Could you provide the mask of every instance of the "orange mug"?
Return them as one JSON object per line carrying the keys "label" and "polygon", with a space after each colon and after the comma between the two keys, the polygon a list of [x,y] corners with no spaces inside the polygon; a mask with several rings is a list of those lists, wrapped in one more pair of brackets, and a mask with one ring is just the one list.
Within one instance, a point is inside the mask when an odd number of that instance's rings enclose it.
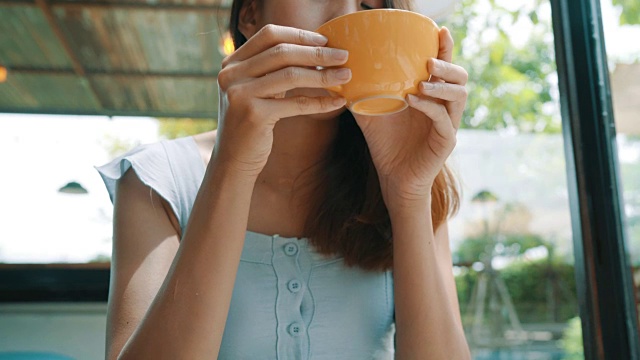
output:
{"label": "orange mug", "polygon": [[436,23],[428,17],[410,11],[393,9],[376,9],[352,13],[335,18],[322,25],[316,31],[328,38],[327,47],[349,50],[349,60],[342,66],[351,69],[352,79],[347,84],[330,87],[326,89],[342,96],[346,99],[348,109],[354,113],[365,115],[385,115],[398,112],[407,108],[406,95],[411,94],[417,95],[419,83],[430,78],[427,66],[427,59],[437,57],[439,48],[439,29]]}

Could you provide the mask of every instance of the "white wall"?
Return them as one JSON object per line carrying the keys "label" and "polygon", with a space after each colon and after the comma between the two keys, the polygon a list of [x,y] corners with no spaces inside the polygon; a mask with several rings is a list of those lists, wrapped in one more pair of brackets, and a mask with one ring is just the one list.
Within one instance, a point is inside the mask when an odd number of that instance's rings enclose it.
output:
{"label": "white wall", "polygon": [[0,304],[0,352],[7,351],[50,351],[73,357],[80,360],[104,359],[104,353],[106,325],[106,303],[41,303],[39,304]]}

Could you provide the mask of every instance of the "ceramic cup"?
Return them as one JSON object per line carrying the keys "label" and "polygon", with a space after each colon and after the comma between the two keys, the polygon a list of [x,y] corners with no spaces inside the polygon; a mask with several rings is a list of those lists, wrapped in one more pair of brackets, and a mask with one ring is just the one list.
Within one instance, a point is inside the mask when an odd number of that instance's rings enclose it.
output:
{"label": "ceramic cup", "polygon": [[436,23],[428,17],[410,11],[391,9],[377,9],[357,12],[337,17],[322,25],[317,31],[328,38],[327,47],[349,50],[349,59],[342,67],[351,68],[352,78],[348,84],[326,88],[345,98],[350,112],[366,115],[386,115],[407,109],[406,94],[418,94],[418,84],[422,81],[428,80],[430,76],[427,69],[427,59],[437,57],[439,46],[439,29]]}

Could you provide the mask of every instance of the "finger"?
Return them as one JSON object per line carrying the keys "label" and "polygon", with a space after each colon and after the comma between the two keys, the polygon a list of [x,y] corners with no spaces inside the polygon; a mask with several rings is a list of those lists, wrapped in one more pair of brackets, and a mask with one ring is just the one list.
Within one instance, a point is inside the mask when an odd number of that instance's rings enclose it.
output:
{"label": "finger", "polygon": [[342,65],[347,61],[349,52],[345,50],[322,47],[315,47],[281,43],[245,61],[236,64],[229,70],[230,74],[228,76],[231,83],[241,77],[243,78],[260,77],[264,75],[290,66],[327,67]]}
{"label": "finger", "polygon": [[229,56],[223,60],[222,65],[223,68],[230,63],[235,62],[242,61],[252,57],[280,43],[287,43],[310,46],[324,46],[327,42],[326,37],[317,33],[295,28],[268,24],[263,27],[242,46]]}
{"label": "finger", "polygon": [[429,79],[429,82],[436,83],[444,83],[444,80],[441,79],[436,76],[432,75],[431,75]]}
{"label": "finger", "polygon": [[445,139],[455,137],[456,129],[453,125],[450,117],[445,106],[429,99],[423,98],[410,94],[408,97],[408,102],[410,106],[425,114],[431,119],[432,119],[434,128],[441,137]]}
{"label": "finger", "polygon": [[[454,42],[450,32],[444,25],[439,32],[439,49],[437,58],[446,62],[452,62],[453,50]],[[435,82],[444,82],[444,80],[430,72],[432,77],[428,81]]]}
{"label": "finger", "polygon": [[438,59],[448,62],[452,62],[453,50],[454,45],[454,41],[450,32],[444,25],[439,32],[439,46]]}
{"label": "finger", "polygon": [[242,84],[243,87],[250,86],[254,96],[261,98],[270,98],[278,94],[297,88],[324,88],[343,84],[347,82],[351,79],[351,71],[345,68],[317,70],[298,67],[287,67],[254,80]]}
{"label": "finger", "polygon": [[446,82],[461,85],[465,85],[468,80],[468,74],[465,69],[460,66],[441,60],[435,59],[429,59],[427,66],[429,73],[438,78]]}
{"label": "finger", "polygon": [[466,102],[462,101],[456,102],[450,102],[444,105],[447,107],[453,126],[457,131],[460,127],[461,120],[466,106]]}
{"label": "finger", "polygon": [[453,124],[456,129],[459,127],[459,123],[465,108],[468,95],[468,93],[465,87],[461,85],[442,83],[422,82],[419,87],[421,93],[431,98],[435,99],[444,100],[444,102],[436,101],[439,103],[443,103],[446,107]]}
{"label": "finger", "polygon": [[279,119],[289,117],[300,115],[306,115],[324,113],[337,110],[341,108],[346,104],[346,100],[341,97],[313,97],[298,96],[282,99],[265,99],[259,100],[262,102],[261,107],[267,114],[271,114]]}
{"label": "finger", "polygon": [[421,93],[430,97],[444,100],[452,102],[457,101],[465,101],[467,97],[467,92],[465,87],[461,85],[446,83],[435,83],[424,81],[419,84],[419,89]]}

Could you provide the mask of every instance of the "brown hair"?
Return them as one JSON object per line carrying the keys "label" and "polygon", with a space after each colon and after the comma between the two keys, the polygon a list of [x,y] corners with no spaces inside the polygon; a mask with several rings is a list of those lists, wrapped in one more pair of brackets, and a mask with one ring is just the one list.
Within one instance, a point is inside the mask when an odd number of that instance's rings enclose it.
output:
{"label": "brown hair", "polygon": [[[315,186],[315,199],[306,221],[304,231],[310,242],[319,253],[329,255],[338,254],[342,256],[346,265],[359,267],[366,270],[387,270],[393,267],[393,252],[391,223],[387,208],[383,200],[378,177],[365,139],[351,112],[345,111],[340,116],[338,133],[326,157],[319,165],[323,168]],[[459,194],[455,177],[446,164],[437,177],[431,191],[432,199],[432,222],[435,230],[459,209]],[[238,29],[239,15],[245,0],[233,0],[229,25],[236,49],[248,41]],[[412,0],[385,0],[385,8],[412,10]]]}

